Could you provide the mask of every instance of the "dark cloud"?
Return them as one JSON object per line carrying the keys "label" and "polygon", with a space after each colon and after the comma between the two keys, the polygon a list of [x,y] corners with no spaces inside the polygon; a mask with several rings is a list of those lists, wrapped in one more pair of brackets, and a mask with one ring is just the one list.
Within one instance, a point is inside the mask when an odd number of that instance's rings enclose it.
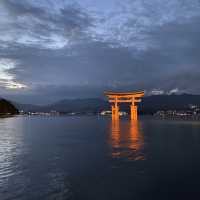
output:
{"label": "dark cloud", "polygon": [[[163,69],[163,73],[161,73],[160,82],[163,88],[168,89],[168,90],[173,87],[178,89],[186,91],[184,92],[191,91],[196,91],[196,93],[199,93],[199,89],[198,85],[196,81],[198,81],[199,77],[200,67],[199,69],[200,45],[199,47],[200,41],[199,37],[200,29],[199,25],[200,23],[200,17],[196,17],[185,23],[179,24],[175,23],[171,23],[164,26],[159,30],[152,33],[154,40],[157,45],[157,50],[161,53],[157,53],[158,59],[156,59],[156,63]],[[163,57],[158,56],[162,54]],[[163,58],[160,61],[159,58]]]}
{"label": "dark cloud", "polygon": [[[47,5],[47,1],[19,1],[3,1],[3,17],[0,21],[1,26],[0,31],[1,34],[0,39],[1,43],[0,48],[0,59],[7,59],[6,62],[12,63],[13,67],[5,66],[1,69],[12,77],[12,81],[17,83],[24,84],[28,87],[20,90],[14,90],[11,88],[5,88],[5,83],[0,89],[2,94],[10,98],[15,98],[16,100],[39,103],[48,101],[50,102],[64,98],[87,97],[94,97],[103,95],[103,90],[124,90],[145,89],[148,93],[154,89],[158,89],[168,92],[172,90],[196,93],[200,93],[200,82],[199,78],[200,72],[199,64],[200,50],[200,41],[199,37],[200,31],[200,14],[198,14],[198,2],[194,0],[190,4],[176,0],[172,1],[166,1],[166,5],[162,6],[162,2],[153,0],[145,4],[140,0],[128,5],[126,0],[120,4],[119,10],[110,7],[111,11],[99,14],[85,7],[80,3],[72,3],[62,4],[60,0],[55,2],[60,6],[56,8],[52,1],[48,1],[52,4]],[[6,26],[8,35],[3,34]],[[155,12],[152,13],[152,9],[155,4]],[[135,12],[131,9],[135,5]],[[6,82],[5,77],[3,81],[1,77],[2,82]],[[48,9],[52,6],[52,11]],[[5,23],[7,19],[9,23]]]}
{"label": "dark cloud", "polygon": [[20,1],[4,0],[0,3],[0,7],[3,13],[5,13],[1,15],[4,17],[0,22],[2,25],[0,29],[1,36],[0,41],[9,44],[5,46],[18,45],[27,46],[39,48],[54,49],[58,49],[70,44],[70,43],[87,37],[87,34],[86,34],[88,27],[92,26],[92,20],[86,12],[76,3],[64,5],[64,3],[60,9],[56,9],[53,4],[51,5],[51,1],[45,2],[50,4],[48,7],[41,6],[39,3],[37,5],[33,4],[33,1]]}
{"label": "dark cloud", "polygon": [[31,6],[27,1],[23,0],[19,1],[11,0],[2,0],[1,2],[3,5],[13,17],[26,15],[39,16],[37,17],[44,16],[45,14],[44,10],[38,7]]}

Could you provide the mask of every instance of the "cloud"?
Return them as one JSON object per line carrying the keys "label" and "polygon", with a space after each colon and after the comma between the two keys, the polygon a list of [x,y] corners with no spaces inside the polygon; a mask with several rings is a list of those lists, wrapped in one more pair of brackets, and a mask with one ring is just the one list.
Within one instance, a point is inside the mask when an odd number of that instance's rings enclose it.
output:
{"label": "cloud", "polygon": [[161,95],[165,94],[165,91],[164,91],[160,89],[152,89],[154,90],[150,91],[150,95]]}
{"label": "cloud", "polygon": [[167,93],[170,95],[172,94],[176,94],[180,93],[180,90],[178,88],[175,88],[171,90]]}
{"label": "cloud", "polygon": [[14,61],[10,59],[0,59],[0,87],[6,88],[9,89],[20,89],[28,87],[26,85],[19,82],[15,81],[15,76],[9,73],[9,70],[15,69],[16,65],[15,61]]}
{"label": "cloud", "polygon": [[13,87],[24,88],[18,91],[5,89],[5,79],[1,78],[1,93],[16,99],[39,102],[51,101],[63,98],[102,96],[104,90],[126,90],[143,89],[150,93],[156,89],[160,92],[168,92],[177,87],[179,91],[196,93],[200,93],[199,68],[199,56],[200,12],[199,1],[193,0],[189,2],[185,0],[151,0],[147,2],[140,0],[132,1],[128,0],[120,1],[115,0],[104,1],[71,1],[51,0],[47,1],[43,0],[24,0],[20,1],[4,0],[0,2],[0,60],[6,60],[6,64],[0,66],[1,77],[8,78]]}
{"label": "cloud", "polygon": [[91,29],[96,40],[100,40],[106,42],[112,43],[114,47],[122,46],[125,47],[134,47],[137,51],[143,50],[147,50],[155,45],[151,40],[149,33],[153,30],[161,27],[166,24],[175,22],[179,24],[183,24],[187,21],[194,17],[199,16],[200,4],[199,0],[193,0],[189,2],[186,0],[152,0],[148,1],[136,0],[126,0],[122,1],[115,1],[117,2],[113,8],[109,12],[105,11],[98,11],[95,15],[97,20],[96,21],[95,26],[91,27]]}
{"label": "cloud", "polygon": [[39,48],[54,49],[58,49],[62,48],[66,46],[70,46],[74,41],[80,37],[85,37],[86,32],[87,28],[91,25],[91,20],[89,16],[80,8],[78,4],[62,4],[61,8],[48,8],[47,3],[53,4],[53,1],[46,1],[46,6],[42,6],[38,1],[38,4],[34,4],[34,1],[28,1],[23,0],[19,2],[14,1],[10,0],[4,0],[0,2],[0,11],[2,12],[0,22],[1,27],[0,32],[1,35],[0,40],[4,45],[7,44],[7,47],[14,45],[22,45],[29,46]]}

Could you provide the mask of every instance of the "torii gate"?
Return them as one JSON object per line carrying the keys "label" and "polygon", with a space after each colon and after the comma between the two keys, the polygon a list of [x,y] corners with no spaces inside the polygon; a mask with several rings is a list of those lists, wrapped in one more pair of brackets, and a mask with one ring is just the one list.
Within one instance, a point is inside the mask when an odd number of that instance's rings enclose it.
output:
{"label": "torii gate", "polygon": [[144,95],[144,91],[134,91],[132,92],[105,92],[105,94],[108,98],[110,103],[112,103],[112,118],[115,119],[119,119],[119,108],[118,103],[131,103],[130,107],[131,111],[131,120],[135,120],[136,121],[138,117],[137,110],[137,104],[135,103],[141,102],[141,99]]}

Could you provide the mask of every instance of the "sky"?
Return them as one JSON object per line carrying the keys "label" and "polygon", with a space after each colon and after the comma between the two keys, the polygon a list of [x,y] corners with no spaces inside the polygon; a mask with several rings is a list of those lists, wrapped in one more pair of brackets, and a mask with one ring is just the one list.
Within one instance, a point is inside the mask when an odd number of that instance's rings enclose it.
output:
{"label": "sky", "polygon": [[48,104],[62,99],[103,97],[104,90],[123,91],[137,90],[144,89],[147,95],[154,94],[189,93],[200,94],[200,0],[93,0],[0,0],[0,96],[11,100],[25,103]]}

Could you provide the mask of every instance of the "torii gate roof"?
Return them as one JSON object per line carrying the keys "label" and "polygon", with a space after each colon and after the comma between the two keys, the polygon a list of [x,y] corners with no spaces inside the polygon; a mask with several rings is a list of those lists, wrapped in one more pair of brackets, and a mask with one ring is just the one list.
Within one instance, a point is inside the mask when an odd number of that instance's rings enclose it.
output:
{"label": "torii gate roof", "polygon": [[105,92],[105,95],[121,95],[119,96],[124,95],[131,95],[140,94],[144,94],[144,91],[142,90],[138,91],[134,91],[126,92],[110,92],[112,91]]}
{"label": "torii gate roof", "polygon": [[105,95],[112,98],[113,97],[135,97],[133,96],[138,97],[143,97],[144,95],[144,91],[142,90],[138,91],[134,91],[126,92],[110,92],[112,91],[105,92]]}

